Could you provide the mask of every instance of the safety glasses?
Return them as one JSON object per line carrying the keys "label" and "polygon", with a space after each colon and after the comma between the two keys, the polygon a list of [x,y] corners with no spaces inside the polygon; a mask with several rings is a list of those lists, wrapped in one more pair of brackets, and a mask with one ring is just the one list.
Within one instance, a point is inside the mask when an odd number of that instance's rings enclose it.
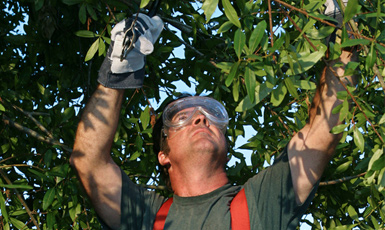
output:
{"label": "safety glasses", "polygon": [[165,109],[162,116],[163,122],[165,127],[165,131],[169,131],[171,127],[175,131],[181,129],[192,123],[194,117],[198,114],[203,114],[209,122],[210,125],[214,125],[224,133],[226,130],[228,123],[228,116],[227,112],[222,104],[214,99],[206,97],[198,96],[192,96],[177,100],[169,104]]}

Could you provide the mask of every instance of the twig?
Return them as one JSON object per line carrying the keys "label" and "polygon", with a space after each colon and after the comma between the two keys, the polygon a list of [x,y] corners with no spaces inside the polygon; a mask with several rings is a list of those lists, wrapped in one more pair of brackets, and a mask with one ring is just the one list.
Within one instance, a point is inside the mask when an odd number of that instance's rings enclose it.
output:
{"label": "twig", "polygon": [[370,125],[381,141],[383,144],[384,142],[384,141],[381,136],[378,132],[376,128],[374,126],[370,121],[368,117],[367,116],[364,111],[358,103],[357,101],[349,90],[346,85],[341,79],[335,71],[329,64],[325,62],[328,67],[334,75],[339,81],[340,83],[344,88],[350,97],[354,102],[358,108],[362,113],[364,116],[366,120]]}
{"label": "twig", "polygon": [[[13,189],[16,194],[16,195],[20,202],[24,207],[26,211],[30,217],[32,221],[38,230],[40,230],[39,226],[36,220],[32,214],[32,213],[28,206],[25,202],[21,195],[19,193],[16,189]],[[12,183],[5,173],[4,172],[4,171],[0,169],[0,174],[4,179],[7,183],[7,184],[12,185]]]}
{"label": "twig", "polygon": [[[302,31],[292,18],[288,15],[286,11],[283,10],[283,11],[285,15],[290,21],[299,32],[302,33]],[[302,34],[303,36],[306,40],[313,48],[315,51],[319,51],[318,50],[315,46],[306,35],[305,33]]]}
{"label": "twig", "polygon": [[47,134],[49,138],[53,138],[53,137],[52,133],[47,130],[43,125],[32,116],[33,113],[24,111],[23,109],[17,106],[13,105],[12,104],[13,108],[14,108],[19,111],[23,113],[24,114],[36,124],[40,130]]}
{"label": "twig", "polygon": [[106,5],[111,17],[113,18],[116,23],[117,21],[117,20],[112,11],[107,3],[106,4]]}
{"label": "twig", "polygon": [[[187,47],[191,49],[195,52],[202,57],[205,55],[199,51],[194,47],[186,42],[178,36],[176,36],[181,43],[182,43]],[[167,27],[165,27],[166,29],[170,31],[171,30]]]}
{"label": "twig", "polygon": [[332,185],[345,182],[350,180],[353,179],[364,176],[367,172],[363,172],[365,173],[357,174],[359,175],[345,177],[338,179],[330,181],[320,182],[319,186],[323,186]]}
{"label": "twig", "polygon": [[52,138],[43,137],[43,136],[39,134],[35,131],[26,127],[25,127],[18,123],[11,120],[7,117],[4,114],[3,117],[3,122],[7,125],[9,125],[39,140],[49,144],[61,146],[62,148],[70,153],[72,152],[72,149],[56,140]]}
{"label": "twig", "polygon": [[1,164],[0,169],[4,168],[13,167],[30,167],[35,168],[39,170],[44,172],[44,170],[38,167],[33,165],[23,164],[14,164],[10,165],[2,165]]}
{"label": "twig", "polygon": [[272,17],[271,2],[271,0],[268,0],[268,9],[269,19],[270,35],[271,44],[272,48],[274,46],[273,33]]}

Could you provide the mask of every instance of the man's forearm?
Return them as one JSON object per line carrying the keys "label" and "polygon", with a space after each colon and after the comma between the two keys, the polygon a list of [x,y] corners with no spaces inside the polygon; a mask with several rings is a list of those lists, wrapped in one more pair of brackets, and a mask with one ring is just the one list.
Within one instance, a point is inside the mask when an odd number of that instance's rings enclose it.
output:
{"label": "man's forearm", "polygon": [[115,132],[118,124],[120,110],[124,92],[124,90],[119,90],[107,88],[101,85],[100,84],[90,99],[82,115],[82,117],[77,130],[73,153],[71,157],[71,161],[80,161],[85,160],[90,164],[97,164],[101,161],[108,161],[110,157],[110,150]]}

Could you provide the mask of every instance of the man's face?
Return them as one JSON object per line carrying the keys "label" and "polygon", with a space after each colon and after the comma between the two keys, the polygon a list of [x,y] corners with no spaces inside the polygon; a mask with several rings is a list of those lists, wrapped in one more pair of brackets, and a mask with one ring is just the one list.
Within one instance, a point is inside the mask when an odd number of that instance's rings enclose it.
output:
{"label": "man's face", "polygon": [[[226,163],[227,145],[224,133],[227,125],[228,118],[223,106],[218,102],[211,98],[195,97],[191,97],[186,101],[178,102],[179,104],[173,105],[171,104],[172,111],[165,109],[166,116],[165,127],[165,131],[170,152],[168,153],[171,163],[177,163],[189,161],[195,162],[206,159],[223,163],[223,165]],[[215,108],[215,106],[219,106],[219,108]],[[183,108],[179,110],[178,108]]]}

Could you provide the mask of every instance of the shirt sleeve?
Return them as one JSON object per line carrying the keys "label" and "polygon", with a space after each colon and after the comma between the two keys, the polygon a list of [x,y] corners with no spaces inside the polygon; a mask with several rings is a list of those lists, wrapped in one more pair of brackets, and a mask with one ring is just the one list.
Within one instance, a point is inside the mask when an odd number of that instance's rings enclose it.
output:
{"label": "shirt sleeve", "polygon": [[160,195],[153,191],[150,191],[133,183],[125,173],[122,169],[122,186],[121,209],[121,230],[137,230],[152,229],[153,223],[157,212],[165,199],[164,197]]}
{"label": "shirt sleeve", "polygon": [[298,206],[295,197],[287,151],[287,146],[280,155],[275,160],[274,165],[262,171],[252,178],[244,185],[249,211],[250,222],[252,229],[296,229],[302,216],[311,202],[315,194],[318,184],[313,189],[306,201],[302,205]]}

